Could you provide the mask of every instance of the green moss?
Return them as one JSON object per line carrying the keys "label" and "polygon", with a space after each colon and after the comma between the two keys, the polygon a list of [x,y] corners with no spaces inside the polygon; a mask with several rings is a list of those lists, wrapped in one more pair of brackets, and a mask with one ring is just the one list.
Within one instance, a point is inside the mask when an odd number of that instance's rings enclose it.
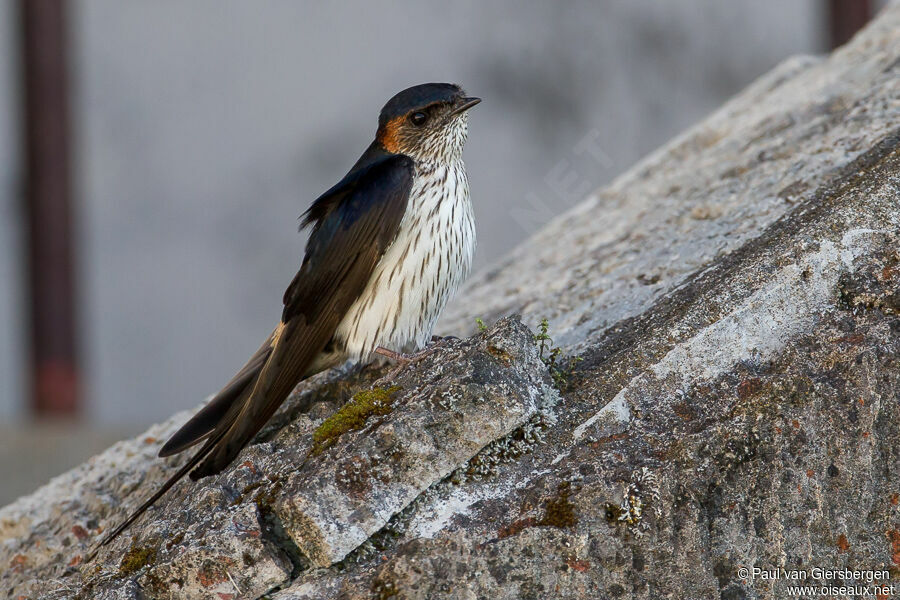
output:
{"label": "green moss", "polygon": [[544,526],[552,526],[560,528],[569,528],[574,527],[577,523],[577,518],[574,509],[574,505],[569,501],[570,485],[568,482],[563,482],[558,487],[557,495],[546,502],[545,507],[545,513],[543,517],[537,524]]}
{"label": "green moss", "polygon": [[158,576],[151,572],[146,574],[143,582],[145,589],[149,591],[156,597],[164,596],[169,590],[168,584]]}
{"label": "green moss", "polygon": [[261,480],[251,483],[244,487],[234,500],[231,503],[232,506],[238,505],[242,503],[247,494],[256,489],[264,485],[265,485],[266,481],[262,479]]}
{"label": "green moss", "polygon": [[607,521],[611,523],[615,523],[623,519],[623,515],[627,512],[623,510],[622,507],[617,504],[611,503],[606,503],[605,508],[605,516]]}
{"label": "green moss", "polygon": [[373,597],[379,600],[388,600],[399,597],[400,591],[395,582],[383,580],[377,577],[373,582],[371,590],[373,593]]}
{"label": "green moss", "polygon": [[279,493],[282,488],[282,484],[280,478],[275,478],[272,480],[273,484],[270,488],[263,488],[258,490],[253,500],[263,517],[266,517],[274,512],[273,507]]}
{"label": "green moss", "polygon": [[119,571],[120,575],[131,575],[156,560],[157,552],[156,547],[137,547],[133,546],[123,557],[119,567]]}
{"label": "green moss", "polygon": [[364,427],[368,418],[374,415],[387,415],[392,409],[393,395],[401,389],[398,385],[388,388],[377,388],[369,390],[360,391],[334,414],[326,419],[313,433],[313,446],[311,454],[315,455],[320,453],[332,445],[340,436],[349,431],[359,430]]}
{"label": "green moss", "polygon": [[488,345],[486,349],[488,353],[489,353],[493,356],[498,360],[506,365],[510,364],[512,360],[512,355],[508,352],[493,345]]}

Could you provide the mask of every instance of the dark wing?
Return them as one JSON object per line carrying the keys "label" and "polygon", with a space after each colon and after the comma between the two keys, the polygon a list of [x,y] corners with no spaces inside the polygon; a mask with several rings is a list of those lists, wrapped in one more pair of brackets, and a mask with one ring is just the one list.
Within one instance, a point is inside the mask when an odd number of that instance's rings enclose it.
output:
{"label": "dark wing", "polygon": [[170,439],[161,452],[166,456],[203,441],[201,448],[145,502],[107,535],[89,555],[88,560],[132,523],[189,471],[193,480],[224,469],[263,426],[304,376],[313,361],[329,341],[343,316],[365,288],[377,263],[396,235],[405,210],[412,185],[413,164],[410,158],[391,154],[350,174],[315,202],[305,216],[314,223],[301,268],[285,293],[282,323],[248,362],[210,403]]}
{"label": "dark wing", "polygon": [[365,289],[378,262],[395,237],[406,209],[413,179],[413,161],[406,156],[393,155],[345,178],[344,185],[334,188],[324,197],[315,202],[309,213],[318,216],[308,241],[304,260],[299,272],[285,294],[281,330],[246,402],[230,423],[222,423],[212,435],[219,439],[206,458],[190,475],[195,479],[219,472],[228,464],[264,425],[303,377],[331,338],[344,315]]}

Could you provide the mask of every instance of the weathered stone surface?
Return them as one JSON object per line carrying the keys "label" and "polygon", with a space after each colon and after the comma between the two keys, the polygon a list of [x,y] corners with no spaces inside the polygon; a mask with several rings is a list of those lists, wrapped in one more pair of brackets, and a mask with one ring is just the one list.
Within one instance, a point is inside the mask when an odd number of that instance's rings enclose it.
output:
{"label": "weathered stone surface", "polygon": [[[330,373],[300,387],[274,422],[242,456],[235,469],[199,484],[181,483],[125,535],[88,566],[80,563],[103,529],[126,514],[178,467],[179,459],[164,461],[152,458],[161,443],[188,415],[181,414],[133,441],[120,444],[0,512],[5,554],[10,557],[10,570],[2,576],[10,594],[28,597],[55,593],[108,598],[203,598],[241,594],[254,598],[290,582],[292,574],[312,566],[330,566],[361,545],[427,489],[464,464],[486,446],[532,420],[541,422],[540,409],[553,407],[557,397],[530,331],[518,319],[504,319],[488,330],[465,341],[443,341],[432,354],[398,372],[384,387],[372,387],[377,368],[358,373]],[[34,577],[34,573],[54,574],[55,580]]]}
{"label": "weathered stone surface", "polygon": [[509,322],[464,343],[452,342],[442,348],[440,360],[406,369],[390,383],[394,386],[373,400],[373,392],[363,392],[317,430],[328,432],[327,426],[343,428],[347,409],[374,400],[389,412],[360,431],[343,432],[333,447],[317,452],[289,477],[284,489],[296,490],[275,500],[274,511],[300,550],[316,566],[329,566],[342,559],[385,526],[389,520],[433,484],[473,457],[480,449],[526,422],[555,394],[547,379],[531,332],[519,322]]}
{"label": "weathered stone surface", "polygon": [[[269,597],[285,600],[328,598],[785,598],[788,582],[741,578],[739,568],[889,569],[883,583],[900,574],[900,214],[900,6],[893,6],[851,43],[824,59],[794,58],[528,242],[466,288],[444,325],[453,332],[518,311],[533,328],[546,315],[555,346],[582,360],[573,364],[560,355],[549,372],[517,321],[504,319],[468,340],[448,344],[401,374],[389,410],[376,410],[360,428],[323,439],[327,417],[356,393],[370,389],[384,369],[326,373],[304,384],[231,470],[198,484],[183,483],[127,535],[86,565],[78,564],[90,544],[181,462],[152,459],[159,443],[185,415],[119,445],[0,512],[0,590],[14,597],[140,598]],[[544,388],[549,374],[561,390],[559,399]],[[845,575],[840,583],[872,585]],[[454,401],[441,406],[448,388]]]}
{"label": "weathered stone surface", "polygon": [[[896,129],[900,84],[897,72],[899,15],[893,6],[850,43],[825,58],[802,56],[790,59],[762,77],[700,124],[680,135],[570,211],[562,215],[492,267],[473,276],[442,322],[446,331],[473,331],[473,313],[488,321],[517,311],[531,324],[548,317],[560,346],[582,353],[605,336],[607,328],[642,313],[693,275],[747,244],[780,219],[798,212],[822,187],[844,174],[846,168]],[[607,155],[616,152],[612,147],[583,149]]]}

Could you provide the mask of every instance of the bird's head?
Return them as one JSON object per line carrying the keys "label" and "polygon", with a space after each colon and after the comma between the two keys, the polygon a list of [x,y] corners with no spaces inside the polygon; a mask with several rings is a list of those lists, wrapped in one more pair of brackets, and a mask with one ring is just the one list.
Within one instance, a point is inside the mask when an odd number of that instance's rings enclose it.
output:
{"label": "bird's head", "polygon": [[468,109],[480,102],[480,98],[468,97],[459,85],[443,83],[429,83],[408,88],[398,93],[385,105],[380,114],[377,140],[388,152],[407,155],[418,161],[442,163],[452,162],[460,158],[467,136]]}

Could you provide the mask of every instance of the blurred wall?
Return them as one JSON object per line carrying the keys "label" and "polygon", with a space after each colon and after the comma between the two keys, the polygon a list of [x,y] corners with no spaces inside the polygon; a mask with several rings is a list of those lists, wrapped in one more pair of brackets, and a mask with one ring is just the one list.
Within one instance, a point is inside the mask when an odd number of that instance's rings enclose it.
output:
{"label": "blurred wall", "polygon": [[[479,229],[478,267],[492,261],[550,218],[704,115],[788,55],[821,51],[822,19],[815,1],[728,3],[712,0],[681,2],[619,0],[603,2],[460,2],[424,1],[331,3],[223,0],[139,2],[87,0],[72,2],[76,183],[81,205],[81,268],[89,416],[107,424],[145,424],[196,404],[225,381],[278,321],[282,293],[299,264],[305,238],[296,232],[297,217],[315,197],[343,175],[373,137],[379,107],[397,90],[424,81],[456,81],[485,100],[472,114],[466,158]],[[10,0],[0,1],[0,318],[5,325],[0,336],[0,420],[21,416],[20,274],[16,265],[18,213],[13,15]]]}

